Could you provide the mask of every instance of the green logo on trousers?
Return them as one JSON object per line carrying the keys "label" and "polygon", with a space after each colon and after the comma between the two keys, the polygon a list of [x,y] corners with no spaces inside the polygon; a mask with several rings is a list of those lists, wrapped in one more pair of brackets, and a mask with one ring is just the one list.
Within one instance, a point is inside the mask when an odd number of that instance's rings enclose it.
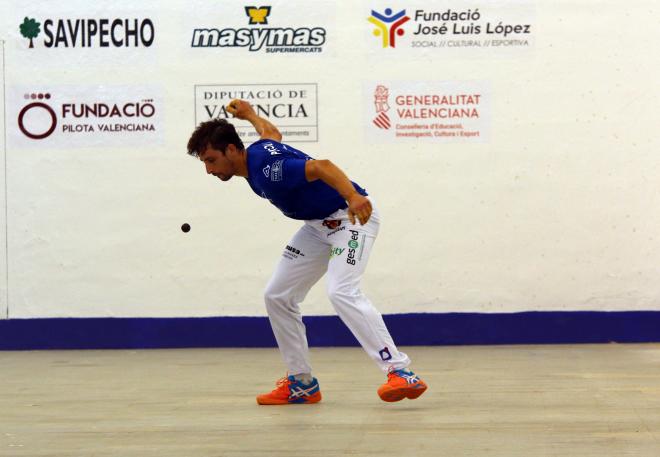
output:
{"label": "green logo on trousers", "polygon": [[330,251],[330,258],[337,256],[340,256],[345,250],[345,248],[341,248],[333,247]]}
{"label": "green logo on trousers", "polygon": [[352,249],[356,249],[359,245],[359,243],[358,242],[354,240],[350,240],[348,243],[348,246]]}

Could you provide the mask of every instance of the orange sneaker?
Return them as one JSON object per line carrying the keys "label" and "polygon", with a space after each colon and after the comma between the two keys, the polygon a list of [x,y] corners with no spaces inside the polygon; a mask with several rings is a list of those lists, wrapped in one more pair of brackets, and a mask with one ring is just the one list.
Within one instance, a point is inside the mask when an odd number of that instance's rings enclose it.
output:
{"label": "orange sneaker", "polygon": [[309,404],[319,402],[322,398],[318,381],[316,378],[313,378],[311,383],[306,385],[299,381],[293,376],[288,376],[278,380],[275,389],[269,393],[263,394],[257,396],[257,403],[261,405],[301,404]]}
{"label": "orange sneaker", "polygon": [[388,381],[378,389],[378,394],[383,401],[390,402],[396,402],[406,398],[415,399],[424,393],[427,388],[427,384],[411,371],[402,369],[400,370],[393,370],[388,373]]}

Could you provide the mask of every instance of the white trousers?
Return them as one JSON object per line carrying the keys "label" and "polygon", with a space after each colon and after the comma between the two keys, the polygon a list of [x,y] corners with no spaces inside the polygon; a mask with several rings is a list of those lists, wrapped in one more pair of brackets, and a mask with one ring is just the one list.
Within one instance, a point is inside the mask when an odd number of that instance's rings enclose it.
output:
{"label": "white trousers", "polygon": [[290,375],[311,373],[306,334],[299,306],[312,286],[327,272],[327,293],[336,312],[368,354],[384,372],[407,367],[411,362],[406,354],[398,351],[380,314],[360,289],[360,282],[379,229],[379,214],[375,208],[366,226],[352,225],[348,219],[346,210],[337,211],[324,220],[309,220],[293,237],[284,251],[283,256],[266,288],[265,301],[270,322],[281,353]]}

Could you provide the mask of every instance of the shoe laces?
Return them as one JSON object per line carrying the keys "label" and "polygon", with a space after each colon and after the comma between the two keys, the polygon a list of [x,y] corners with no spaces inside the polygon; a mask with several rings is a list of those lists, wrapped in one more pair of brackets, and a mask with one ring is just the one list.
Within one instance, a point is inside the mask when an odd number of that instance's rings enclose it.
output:
{"label": "shoe laces", "polygon": [[394,378],[400,378],[401,376],[395,372],[393,371],[389,373],[388,374],[388,381],[392,380]]}
{"label": "shoe laces", "polygon": [[412,372],[407,372],[399,370],[393,370],[388,373],[388,381],[394,377],[398,377],[404,379],[408,384],[412,384],[419,381],[419,377]]}
{"label": "shoe laces", "polygon": [[282,377],[276,381],[276,388],[272,391],[275,392],[279,392],[282,394],[286,394],[286,396],[288,396],[290,392],[290,380],[286,377]]}
{"label": "shoe laces", "polygon": [[282,377],[276,381],[276,386],[279,390],[280,389],[285,386],[288,388],[288,386],[289,382],[288,377]]}

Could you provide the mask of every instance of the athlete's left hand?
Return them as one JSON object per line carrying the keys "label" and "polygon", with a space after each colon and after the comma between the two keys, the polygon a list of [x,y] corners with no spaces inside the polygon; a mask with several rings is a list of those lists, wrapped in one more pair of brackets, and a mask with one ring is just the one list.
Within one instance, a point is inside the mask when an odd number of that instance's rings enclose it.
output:
{"label": "athlete's left hand", "polygon": [[348,200],[348,216],[351,224],[355,225],[357,219],[361,225],[365,225],[368,221],[372,212],[372,206],[370,200],[356,192],[350,196]]}

